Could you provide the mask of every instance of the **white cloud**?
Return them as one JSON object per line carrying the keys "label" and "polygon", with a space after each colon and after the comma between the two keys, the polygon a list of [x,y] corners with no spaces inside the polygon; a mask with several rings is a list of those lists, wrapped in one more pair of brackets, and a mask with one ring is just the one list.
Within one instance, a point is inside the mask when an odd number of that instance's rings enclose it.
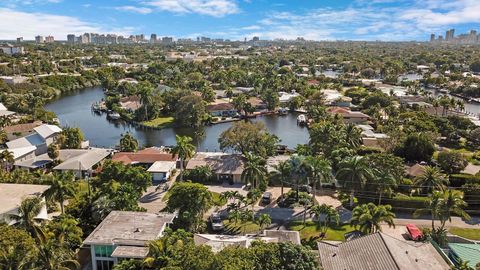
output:
{"label": "white cloud", "polygon": [[122,11],[128,11],[141,14],[148,14],[152,12],[152,9],[150,8],[144,7],[126,6],[120,6],[122,7],[117,7],[114,9]]}
{"label": "white cloud", "polygon": [[154,8],[161,11],[165,11],[182,14],[190,13],[194,13],[216,17],[222,17],[230,14],[234,14],[239,12],[239,8],[237,4],[234,0],[152,0],[143,2],[143,4]]}
{"label": "white cloud", "polygon": [[128,27],[120,28],[109,28],[95,24],[83,21],[74,17],[64,16],[42,13],[29,13],[6,8],[0,8],[0,35],[0,39],[13,39],[22,35],[26,39],[32,39],[37,35],[54,35],[58,41],[66,39],[67,34],[79,34],[87,32],[109,33],[130,34],[134,30]]}

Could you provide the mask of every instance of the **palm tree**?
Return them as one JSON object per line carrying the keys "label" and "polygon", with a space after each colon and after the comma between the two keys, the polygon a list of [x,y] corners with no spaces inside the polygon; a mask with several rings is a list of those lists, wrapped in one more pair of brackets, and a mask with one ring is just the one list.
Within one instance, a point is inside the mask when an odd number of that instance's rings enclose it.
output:
{"label": "palm tree", "polygon": [[50,183],[50,188],[46,190],[43,194],[48,200],[53,200],[59,202],[61,209],[61,213],[64,214],[64,201],[69,198],[73,197],[75,194],[74,181],[74,177],[73,173],[69,172],[64,172],[55,174]]}
{"label": "palm tree", "polygon": [[383,193],[388,192],[386,193],[391,193],[392,187],[396,187],[397,185],[396,179],[389,173],[375,171],[377,172],[375,178],[377,191],[379,192],[379,196],[378,205],[381,205],[382,197]]}
{"label": "palm tree", "polygon": [[317,223],[319,224],[321,233],[322,240],[325,236],[328,229],[329,225],[333,223],[336,225],[338,225],[340,221],[340,216],[338,212],[333,206],[325,204],[321,204],[323,205],[316,205],[311,208],[311,212],[315,215]]}
{"label": "palm tree", "polygon": [[37,196],[33,197],[27,198],[22,201],[17,214],[10,215],[10,219],[14,220],[18,226],[24,227],[27,232],[34,233],[34,227],[36,222],[36,218],[40,213],[44,204],[41,198]]}
{"label": "palm tree", "polygon": [[32,259],[32,254],[27,254],[27,256],[21,256],[24,255],[24,250],[19,251],[20,247],[6,246],[0,249],[0,269],[7,270],[24,270],[31,269]]}
{"label": "palm tree", "polygon": [[247,193],[247,198],[252,207],[252,210],[254,210],[255,203],[262,197],[262,193],[259,189],[255,188],[251,190]]}
{"label": "palm tree", "polygon": [[148,114],[148,107],[152,100],[152,88],[148,86],[145,86],[141,88],[139,92],[140,100],[145,109],[145,118],[143,119],[147,120],[149,119]]}
{"label": "palm tree", "polygon": [[442,173],[441,172],[439,168],[430,166],[426,166],[423,173],[415,178],[414,180],[414,184],[422,187],[423,188],[427,189],[427,192],[431,192],[434,189],[443,190],[445,189],[445,185],[449,182],[447,177]]}
{"label": "palm tree", "polygon": [[350,206],[353,207],[355,191],[363,188],[368,180],[374,178],[374,173],[367,163],[365,158],[358,156],[354,156],[341,161],[338,166],[339,168],[336,175],[336,179],[343,188],[350,189]]}
{"label": "palm tree", "polygon": [[439,207],[442,195],[442,191],[434,191],[427,201],[426,202],[426,208],[424,209],[419,209],[415,210],[413,216],[416,217],[420,216],[421,214],[426,213],[430,214],[431,220],[432,231],[436,230],[435,229],[435,219],[437,219],[439,215]]}
{"label": "palm tree", "polygon": [[307,172],[307,168],[305,160],[305,157],[297,155],[293,155],[288,161],[290,165],[291,169],[291,173],[295,180],[296,197],[296,201],[300,200],[299,199],[299,182],[305,178]]}
{"label": "palm tree", "polygon": [[345,131],[346,141],[349,146],[354,149],[358,148],[362,143],[362,130],[355,125],[350,123],[349,124],[345,126]]}
{"label": "palm tree", "polygon": [[261,231],[265,228],[269,226],[272,222],[270,215],[266,214],[262,214],[256,218],[255,219],[255,223],[260,227],[260,231]]}
{"label": "palm tree", "polygon": [[324,180],[324,182],[330,182],[333,178],[331,165],[329,161],[323,158],[319,157],[313,157],[311,156],[306,158],[306,165],[311,173],[312,179],[313,193],[315,197],[316,193],[317,180],[321,188],[322,184],[322,180]]}
{"label": "palm tree", "polygon": [[244,169],[241,175],[241,180],[246,183],[251,183],[254,188],[258,188],[259,181],[264,181],[265,177],[267,173],[266,164],[265,160],[261,157],[253,154],[247,153],[245,155],[246,162],[245,160]]}
{"label": "palm tree", "polygon": [[282,161],[275,165],[273,166],[275,170],[273,173],[274,175],[278,175],[280,179],[281,185],[281,197],[283,201],[284,193],[284,186],[285,180],[288,175],[290,175],[291,171],[290,163],[287,161]]}
{"label": "palm tree", "polygon": [[352,226],[367,234],[374,233],[381,230],[381,223],[384,222],[391,226],[395,227],[394,222],[395,215],[392,211],[392,207],[389,205],[381,205],[377,206],[371,202],[367,204],[363,204],[355,207],[352,212],[352,217],[350,222]]}
{"label": "palm tree", "polygon": [[192,158],[195,153],[195,147],[192,143],[191,145],[192,139],[193,138],[186,136],[182,136],[176,135],[176,146],[171,149],[171,151],[172,157],[177,156],[180,158],[180,180],[183,181],[183,172],[184,164],[186,160]]}
{"label": "palm tree", "polygon": [[14,161],[14,157],[13,152],[11,152],[8,150],[4,150],[4,151],[0,153],[0,157],[1,161],[3,164],[6,171],[8,171],[9,164],[13,163]]}
{"label": "palm tree", "polygon": [[463,209],[468,205],[463,199],[463,192],[456,190],[449,189],[448,191],[443,192],[441,198],[438,209],[441,226],[440,228],[443,229],[447,220],[451,223],[452,214],[457,215],[469,221],[470,217]]}
{"label": "palm tree", "polygon": [[139,143],[131,133],[127,132],[127,133],[121,135],[120,142],[119,147],[120,145],[120,151],[125,152],[133,152],[137,150],[138,148]]}
{"label": "palm tree", "polygon": [[63,246],[63,237],[65,236],[60,235],[58,240],[55,238],[40,227],[36,226],[34,228],[37,240],[39,256],[38,257],[38,263],[39,267],[36,269],[47,270],[66,270],[79,269],[80,265],[77,260],[72,259],[73,256],[65,246]]}

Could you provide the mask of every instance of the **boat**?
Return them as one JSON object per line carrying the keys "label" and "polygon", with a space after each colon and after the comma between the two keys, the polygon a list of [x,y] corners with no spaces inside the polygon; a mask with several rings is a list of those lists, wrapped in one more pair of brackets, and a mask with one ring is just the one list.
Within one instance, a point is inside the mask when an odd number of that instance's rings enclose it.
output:
{"label": "boat", "polygon": [[288,114],[288,110],[285,108],[279,108],[278,113],[279,115],[283,116]]}
{"label": "boat", "polygon": [[303,114],[299,115],[298,114],[297,120],[297,124],[301,125],[305,125],[307,122],[306,116]]}
{"label": "boat", "polygon": [[120,114],[116,112],[111,112],[107,114],[107,117],[112,120],[117,120],[121,118]]}

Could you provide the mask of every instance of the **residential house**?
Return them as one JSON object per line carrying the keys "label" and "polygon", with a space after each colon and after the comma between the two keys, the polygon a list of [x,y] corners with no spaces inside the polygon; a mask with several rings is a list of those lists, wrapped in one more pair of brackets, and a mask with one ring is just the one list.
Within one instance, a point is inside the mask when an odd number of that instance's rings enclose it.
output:
{"label": "residential house", "polygon": [[358,111],[352,111],[345,108],[335,107],[329,107],[328,109],[327,107],[327,112],[334,115],[336,114],[341,115],[345,123],[363,123],[367,122],[371,119],[370,116]]}
{"label": "residential house", "polygon": [[458,265],[462,261],[467,263],[472,269],[475,269],[476,265],[480,263],[480,243],[476,243],[472,241],[469,243],[449,243],[448,245],[449,251],[448,256],[454,263]]}
{"label": "residential house", "polygon": [[[35,196],[40,196],[51,186],[45,185],[15,184],[8,184],[0,183],[0,222],[4,222],[10,225],[16,224],[16,221],[11,218],[11,215],[18,215],[18,210],[23,200]],[[44,204],[41,208],[40,213],[35,217],[38,219],[48,219],[47,210],[44,197],[43,199]]]}
{"label": "residential house", "polygon": [[279,92],[279,103],[283,105],[285,105],[289,103],[293,98],[300,96],[295,90],[292,90],[291,93],[283,92]]}
{"label": "residential house", "polygon": [[177,161],[156,161],[148,168],[147,172],[148,172],[152,174],[152,179],[154,183],[157,182],[164,181],[168,180],[172,173],[176,168]]}
{"label": "residential house", "polygon": [[241,176],[244,169],[244,162],[242,156],[239,154],[231,154],[219,152],[197,152],[194,157],[189,160],[185,169],[190,170],[198,167],[205,166],[209,166],[213,171],[216,175],[219,181],[228,181],[231,183],[242,183]]}
{"label": "residential house", "polygon": [[138,96],[130,96],[126,97],[122,97],[119,102],[120,107],[125,110],[129,112],[134,112],[139,109],[142,105]]}
{"label": "residential house", "polygon": [[96,148],[92,148],[88,149],[61,149],[59,155],[58,159],[62,162],[52,169],[62,171],[70,171],[74,173],[77,178],[81,178],[88,174],[90,174],[95,168],[99,166],[104,159],[108,157],[113,153],[113,149]]}
{"label": "residential house", "polygon": [[10,111],[2,104],[4,103],[0,103],[0,117],[7,117],[12,115],[16,113],[11,111]]}
{"label": "residential house", "polygon": [[409,177],[411,178],[415,178],[421,175],[425,172],[425,166],[422,165],[418,163],[415,164],[411,166],[406,166],[405,170],[405,174]]}
{"label": "residential house", "polygon": [[272,243],[289,242],[297,245],[301,244],[299,231],[273,230],[265,230],[263,234],[253,235],[227,235],[205,234],[194,234],[194,243],[197,245],[207,245],[211,247],[214,252],[220,252],[223,248],[231,246],[236,247],[242,247],[247,248],[251,246],[252,242],[257,241],[263,241],[268,243]]}
{"label": "residential house", "polygon": [[211,104],[207,106],[207,110],[213,118],[214,117],[233,117],[239,114],[238,113],[238,112],[231,103],[223,102],[224,103],[219,103]]}
{"label": "residential house", "polygon": [[318,242],[319,261],[322,269],[327,270],[447,270],[451,268],[438,252],[432,244],[428,242],[423,243],[401,240],[379,232],[361,237],[339,244],[334,244],[322,241]]}
{"label": "residential house", "polygon": [[125,259],[144,259],[148,253],[148,246],[149,242],[162,237],[165,229],[174,221],[175,214],[162,213],[156,214],[142,212],[120,211],[112,211],[95,229],[83,242],[83,247],[89,247],[91,255],[91,269],[96,270],[111,270],[114,265]]}
{"label": "residential house", "polygon": [[8,150],[14,153],[15,160],[21,159],[30,158],[33,150],[35,155],[41,155],[47,153],[48,146],[56,140],[56,136],[63,130],[57,126],[44,124],[43,125],[33,128],[35,132],[27,136],[10,141],[6,143]]}

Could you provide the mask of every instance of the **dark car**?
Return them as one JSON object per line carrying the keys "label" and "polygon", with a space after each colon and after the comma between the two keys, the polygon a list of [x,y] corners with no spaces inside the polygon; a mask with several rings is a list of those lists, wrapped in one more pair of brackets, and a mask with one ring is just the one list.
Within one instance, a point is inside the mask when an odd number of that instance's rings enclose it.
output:
{"label": "dark car", "polygon": [[272,199],[272,193],[270,192],[265,192],[262,197],[261,202],[264,204],[270,204]]}

